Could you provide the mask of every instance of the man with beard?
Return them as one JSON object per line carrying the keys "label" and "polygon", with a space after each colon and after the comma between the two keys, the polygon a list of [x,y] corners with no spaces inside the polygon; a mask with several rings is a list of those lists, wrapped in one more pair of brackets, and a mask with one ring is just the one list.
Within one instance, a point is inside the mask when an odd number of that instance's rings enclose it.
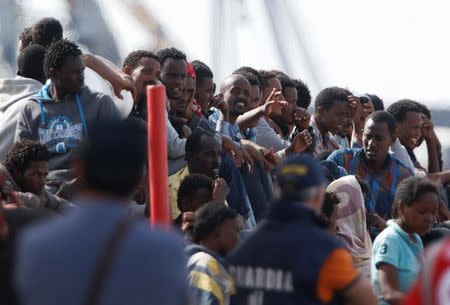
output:
{"label": "man with beard", "polygon": [[210,105],[213,99],[215,90],[215,85],[213,79],[213,74],[210,68],[204,63],[198,60],[196,60],[191,62],[193,68],[195,72],[196,82],[195,99],[199,105],[201,109],[202,114],[205,118],[209,116],[209,111]]}
{"label": "man with beard", "polygon": [[178,190],[184,178],[192,174],[202,174],[213,180],[218,179],[221,162],[222,149],[220,141],[217,135],[200,129],[191,134],[186,143],[186,156],[187,166],[175,174],[169,177],[169,198],[171,215],[174,220],[180,214],[177,206],[178,198]]}
{"label": "man with beard", "polygon": [[178,108],[177,101],[181,98],[185,85],[188,75],[188,64],[186,59],[186,55],[181,51],[174,48],[167,48],[159,51],[157,55],[160,61],[161,67],[161,71],[160,78],[161,82],[165,85],[167,97],[169,100],[170,105],[173,110]]}
{"label": "man with beard", "polygon": [[[187,66],[186,55],[182,52],[174,48],[161,49],[157,54],[161,65],[161,71],[159,79],[166,87],[166,93],[168,101],[168,112],[172,103],[176,103],[176,100],[181,97],[187,78]],[[186,139],[181,137],[170,121],[167,115],[166,121],[169,167],[169,175],[178,171],[185,155],[185,151]]]}
{"label": "man with beard", "polygon": [[223,81],[220,87],[220,92],[223,97],[223,102],[219,104],[209,118],[211,123],[220,134],[227,136],[236,142],[240,142],[242,135],[239,126],[236,121],[239,116],[245,113],[250,99],[250,84],[246,78],[240,75],[231,75]]}
{"label": "man with beard", "polygon": [[365,124],[363,135],[363,148],[344,149],[333,152],[328,159],[345,168],[350,175],[357,175],[369,186],[370,192],[366,193],[364,200],[368,214],[368,222],[376,227],[379,231],[383,230],[386,225],[380,217],[386,220],[390,217],[396,189],[399,183],[408,177],[413,175],[413,172],[401,162],[389,154],[389,147],[395,142],[395,120],[387,111],[376,111],[369,116]]}
{"label": "man with beard", "polygon": [[134,83],[136,87],[136,96],[134,106],[130,116],[136,117],[146,121],[147,115],[146,87],[149,85],[153,85],[157,84],[159,76],[161,72],[161,65],[157,56],[153,52],[142,50],[138,50],[130,53],[124,61],[122,71],[133,78]]}
{"label": "man with beard", "polygon": [[330,87],[322,90],[317,96],[315,102],[315,110],[310,122],[313,132],[315,145],[314,156],[318,155],[323,151],[339,149],[341,148],[339,144],[334,139],[333,135],[340,131],[340,130],[344,124],[346,118],[349,111],[349,105],[347,93],[344,89],[336,87]]}
{"label": "man with beard", "polygon": [[[217,125],[221,124],[221,131],[242,147],[243,154],[247,153],[252,160],[253,165],[251,170],[245,167],[241,167],[240,172],[246,187],[248,195],[256,220],[261,220],[270,204],[272,196],[270,177],[265,173],[280,161],[272,150],[261,146],[251,141],[244,139],[241,133],[244,129],[242,125],[237,123],[238,117],[244,114],[251,100],[251,86],[247,78],[239,74],[233,74],[222,82],[220,91],[223,96],[225,104],[219,115],[217,110],[209,119],[220,116]],[[268,107],[276,106],[277,102],[272,102]],[[258,111],[259,107],[255,109]]]}
{"label": "man with beard", "polygon": [[[262,80],[259,84],[261,89],[262,99],[260,96],[260,105],[255,105],[252,103],[245,114],[240,116],[237,121],[241,129],[250,128],[251,132],[256,124],[257,125],[255,135],[248,138],[253,141],[258,145],[267,149],[272,149],[276,151],[278,156],[283,157],[287,154],[303,152],[311,143],[311,138],[307,130],[303,130],[293,137],[292,141],[287,140],[282,138],[277,132],[282,133],[279,127],[269,117],[285,118],[289,117],[288,122],[297,121],[296,118],[300,121],[306,111],[298,114],[295,105],[295,98],[289,103],[284,100],[281,83],[275,73],[267,71],[258,71],[257,78]],[[233,73],[244,75],[247,79],[249,74],[254,74],[250,68],[246,67],[242,67]]]}

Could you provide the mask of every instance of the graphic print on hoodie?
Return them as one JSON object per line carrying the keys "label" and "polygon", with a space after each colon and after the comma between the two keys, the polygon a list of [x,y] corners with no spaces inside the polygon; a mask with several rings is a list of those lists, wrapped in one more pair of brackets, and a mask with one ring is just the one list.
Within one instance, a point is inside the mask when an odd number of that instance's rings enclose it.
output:
{"label": "graphic print on hoodie", "polygon": [[70,169],[75,158],[74,150],[80,143],[87,134],[91,124],[98,120],[105,119],[120,119],[119,111],[110,96],[91,91],[88,87],[83,86],[79,94],[67,94],[62,101],[54,101],[50,95],[50,84],[46,84],[39,92],[36,96],[32,98],[23,110],[18,120],[15,138],[15,143],[25,139],[37,140],[46,145],[51,155],[49,166],[50,171],[65,169]]}

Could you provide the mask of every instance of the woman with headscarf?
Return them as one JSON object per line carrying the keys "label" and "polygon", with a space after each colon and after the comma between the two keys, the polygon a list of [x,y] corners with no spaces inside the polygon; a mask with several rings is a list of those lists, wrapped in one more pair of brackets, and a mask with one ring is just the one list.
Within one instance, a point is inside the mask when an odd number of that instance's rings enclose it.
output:
{"label": "woman with headscarf", "polygon": [[360,271],[363,276],[369,277],[371,273],[370,267],[372,246],[371,238],[366,228],[366,212],[363,194],[361,187],[356,177],[352,175],[348,175],[338,179],[333,182],[327,187],[327,191],[334,192],[341,201],[337,206],[337,236],[341,239],[352,256],[354,264]]}

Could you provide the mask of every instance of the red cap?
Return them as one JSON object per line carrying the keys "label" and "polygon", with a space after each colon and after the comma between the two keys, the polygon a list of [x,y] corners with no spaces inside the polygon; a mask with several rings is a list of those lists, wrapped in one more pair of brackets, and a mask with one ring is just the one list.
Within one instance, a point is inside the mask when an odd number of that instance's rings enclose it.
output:
{"label": "red cap", "polygon": [[187,71],[188,75],[194,79],[196,79],[196,76],[195,71],[192,65],[190,64],[192,63],[188,63],[188,69]]}

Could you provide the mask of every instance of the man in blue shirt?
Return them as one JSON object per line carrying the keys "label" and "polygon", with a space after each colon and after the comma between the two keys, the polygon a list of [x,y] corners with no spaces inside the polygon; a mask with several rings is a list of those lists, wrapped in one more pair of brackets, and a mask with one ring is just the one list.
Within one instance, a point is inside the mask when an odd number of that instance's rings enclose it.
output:
{"label": "man in blue shirt", "polygon": [[396,189],[399,183],[408,177],[413,175],[412,171],[405,165],[398,160],[392,157],[389,153],[389,147],[395,142],[395,120],[390,114],[385,111],[378,111],[371,114],[366,121],[363,136],[363,148],[344,149],[333,152],[328,159],[345,168],[350,175],[358,175],[362,180],[368,184],[371,191],[365,194],[365,205],[369,213],[376,213],[384,219],[389,219],[393,203]]}
{"label": "man in blue shirt", "polygon": [[187,304],[188,293],[182,240],[173,234],[150,229],[147,223],[128,220],[127,204],[143,176],[146,157],[146,133],[144,127],[139,125],[133,119],[121,122],[101,122],[93,125],[76,166],[83,188],[78,204],[78,208],[66,216],[31,228],[22,235],[18,245],[18,258],[16,268],[17,288],[22,304],[98,304]]}

